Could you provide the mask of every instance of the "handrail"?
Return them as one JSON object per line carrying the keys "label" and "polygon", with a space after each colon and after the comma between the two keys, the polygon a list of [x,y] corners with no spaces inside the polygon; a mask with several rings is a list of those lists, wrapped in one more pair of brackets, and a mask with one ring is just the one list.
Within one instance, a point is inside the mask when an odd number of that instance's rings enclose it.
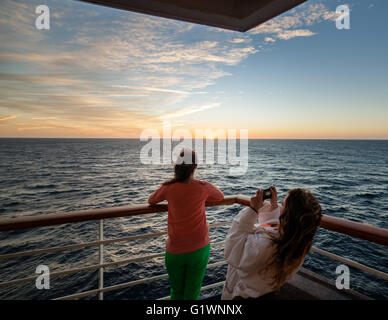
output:
{"label": "handrail", "polygon": [[[161,236],[169,234],[166,230],[164,232],[141,234],[133,236],[118,238],[109,239],[100,241],[95,241],[80,243],[69,245],[57,247],[51,247],[43,249],[39,249],[33,250],[14,253],[0,255],[0,259],[6,259],[19,257],[32,255],[62,251],[83,248],[93,246],[97,246],[103,244],[109,244],[134,240]],[[209,224],[209,228],[213,228],[215,227],[227,225],[233,223],[231,221],[218,222],[220,223]]]}
{"label": "handrail", "polygon": [[[324,214],[321,220],[320,227],[329,230],[365,240],[386,246],[388,246],[388,229],[381,228],[340,218]],[[250,197],[242,195],[237,195],[236,203],[246,206],[249,206],[250,202]]]}
{"label": "handrail", "polygon": [[[144,204],[140,204],[118,207],[85,210],[69,212],[46,214],[16,218],[0,219],[0,231],[6,231],[31,228],[56,225],[70,223],[90,221],[111,218],[123,217],[162,212],[168,212],[168,207],[167,203],[162,203],[154,205]],[[230,205],[231,204],[237,203],[237,196],[226,196],[222,201],[207,203],[206,206]]]}
{"label": "handrail", "polygon": [[[77,211],[61,213],[45,214],[41,215],[16,218],[0,219],[0,231],[6,231],[39,227],[57,225],[68,223],[83,222],[111,218],[123,217],[162,212],[168,211],[168,207],[167,203],[162,203],[154,205],[142,204],[118,207]],[[344,219],[324,214],[322,218],[320,227],[333,231],[386,246],[388,246],[388,229],[381,228]],[[226,196],[222,201],[206,203],[207,207],[223,205],[240,204],[248,207],[250,202],[250,197],[241,195]]]}

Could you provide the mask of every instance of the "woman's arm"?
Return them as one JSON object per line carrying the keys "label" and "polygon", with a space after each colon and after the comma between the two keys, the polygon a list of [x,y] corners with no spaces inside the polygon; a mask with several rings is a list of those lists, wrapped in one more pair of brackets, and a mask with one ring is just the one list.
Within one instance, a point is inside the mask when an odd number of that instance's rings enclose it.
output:
{"label": "woman's arm", "polygon": [[268,240],[260,234],[254,233],[254,225],[257,221],[258,215],[256,211],[262,207],[262,191],[256,194],[256,196],[251,198],[251,207],[247,207],[241,210],[238,215],[234,219],[226,239],[224,256],[228,263],[229,264],[238,269],[247,272],[256,272],[258,267],[262,261],[262,255],[266,250]]}
{"label": "woman's arm", "polygon": [[165,191],[166,187],[165,186],[161,186],[153,193],[149,196],[148,203],[152,205],[158,203],[162,201],[167,200],[166,198]]}
{"label": "woman's arm", "polygon": [[254,228],[254,224],[256,223],[258,216],[256,212],[250,207],[246,207],[240,211],[238,215],[233,219],[232,225],[227,235],[225,245],[224,256],[228,263],[237,268],[239,268],[241,264],[243,255],[244,257],[244,252],[248,243],[248,238],[253,234]]}

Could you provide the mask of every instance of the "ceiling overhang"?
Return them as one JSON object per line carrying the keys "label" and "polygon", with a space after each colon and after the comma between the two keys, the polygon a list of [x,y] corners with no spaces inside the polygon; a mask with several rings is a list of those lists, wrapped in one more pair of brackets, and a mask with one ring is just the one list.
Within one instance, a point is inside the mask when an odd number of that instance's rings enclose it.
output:
{"label": "ceiling overhang", "polygon": [[167,18],[211,26],[232,30],[244,32],[249,30],[291,9],[308,0],[79,0],[86,2],[110,7],[125,10]]}

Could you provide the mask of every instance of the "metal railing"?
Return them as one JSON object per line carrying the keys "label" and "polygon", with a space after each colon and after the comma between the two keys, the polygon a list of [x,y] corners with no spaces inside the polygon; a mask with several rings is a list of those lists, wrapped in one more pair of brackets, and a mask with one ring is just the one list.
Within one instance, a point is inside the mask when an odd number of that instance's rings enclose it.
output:
{"label": "metal railing", "polygon": [[[98,235],[98,241],[87,242],[64,246],[33,250],[15,253],[0,255],[0,259],[6,259],[39,254],[97,246],[99,263],[95,265],[91,265],[50,273],[50,277],[63,275],[93,270],[98,270],[98,285],[96,289],[56,298],[60,300],[67,299],[74,299],[97,294],[99,299],[103,300],[103,293],[149,282],[168,278],[167,274],[152,277],[118,284],[104,288],[104,269],[117,265],[126,265],[134,262],[163,257],[164,252],[111,262],[104,262],[104,244],[109,244],[166,235],[168,232],[162,232],[131,236],[114,239],[104,239],[103,220],[106,219],[162,212],[166,212],[169,208],[166,203],[154,205],[135,205],[102,209],[77,211],[66,213],[58,213],[35,216],[6,219],[0,219],[0,231],[6,231],[81,222],[99,220]],[[323,215],[320,227],[386,246],[388,245],[388,230],[327,215]],[[388,274],[312,246],[311,251],[324,255],[388,280]],[[206,203],[206,207],[237,204],[248,206],[250,202],[250,197],[241,195],[227,196],[219,202]],[[37,280],[35,275],[31,277],[21,278],[0,283],[0,287],[4,287]],[[224,285],[222,281],[202,287],[202,291]],[[227,221],[208,225],[212,228],[231,224],[231,221]],[[226,261],[220,261],[208,265],[208,269],[224,265]],[[215,243],[211,246],[223,245],[224,241]]]}

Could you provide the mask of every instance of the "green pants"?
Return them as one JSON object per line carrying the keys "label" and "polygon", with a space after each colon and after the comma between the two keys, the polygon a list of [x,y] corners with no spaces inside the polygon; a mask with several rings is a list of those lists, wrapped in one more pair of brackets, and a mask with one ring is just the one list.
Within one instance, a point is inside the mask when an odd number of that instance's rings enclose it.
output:
{"label": "green pants", "polygon": [[193,252],[181,254],[171,254],[166,251],[165,254],[165,263],[169,277],[171,297],[171,300],[198,300],[203,279],[205,275],[207,265],[210,253],[210,242],[209,244]]}

